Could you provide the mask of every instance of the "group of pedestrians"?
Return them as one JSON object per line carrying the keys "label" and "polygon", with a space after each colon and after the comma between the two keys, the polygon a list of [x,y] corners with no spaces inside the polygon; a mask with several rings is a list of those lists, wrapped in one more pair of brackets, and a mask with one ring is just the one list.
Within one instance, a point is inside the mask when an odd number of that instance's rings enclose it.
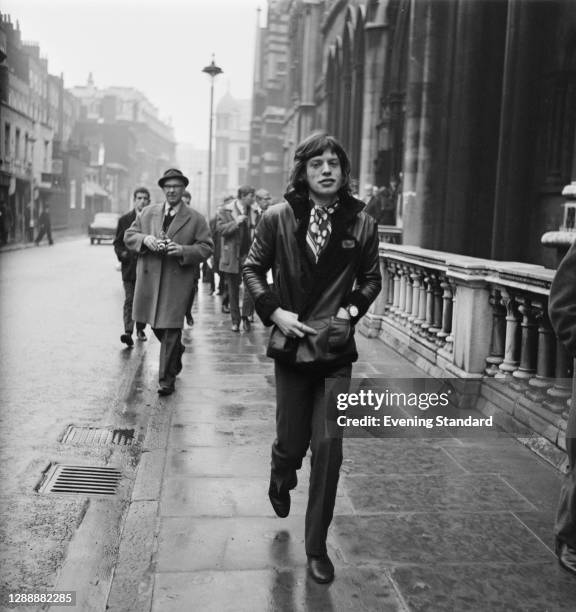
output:
{"label": "group of pedestrians", "polygon": [[[272,448],[268,497],[277,516],[286,517],[290,510],[290,492],[297,484],[297,474],[309,446],[311,450],[310,488],[305,523],[305,543],[309,574],[316,582],[327,583],[334,578],[334,567],[327,554],[326,539],[334,508],[342,454],[342,437],[328,437],[326,426],[327,408],[323,395],[326,378],[349,379],[357,355],[354,334],[355,325],[381,290],[377,225],[363,210],[364,204],[353,196],[350,185],[350,163],[344,148],[331,136],[318,132],[305,140],[296,150],[289,188],[283,201],[270,207],[271,195],[248,185],[239,187],[236,197],[224,201],[208,224],[205,218],[186,203],[187,178],[177,169],[168,169],[158,181],[166,201],[151,205],[148,189],[136,188],[133,199],[134,209],[121,218],[114,246],[121,265],[125,294],[123,342],[132,347],[134,324],[138,340],[146,339],[144,328],[147,323],[160,341],[159,380],[158,393],[164,397],[175,392],[175,380],[181,371],[184,348],[181,337],[185,317],[191,325],[191,306],[200,276],[200,265],[210,259],[214,270],[223,278],[222,305],[228,304],[232,332],[250,331],[254,310],[265,325],[272,327],[267,354],[274,359],[277,392],[276,435]],[[240,305],[241,285],[245,292]]]}

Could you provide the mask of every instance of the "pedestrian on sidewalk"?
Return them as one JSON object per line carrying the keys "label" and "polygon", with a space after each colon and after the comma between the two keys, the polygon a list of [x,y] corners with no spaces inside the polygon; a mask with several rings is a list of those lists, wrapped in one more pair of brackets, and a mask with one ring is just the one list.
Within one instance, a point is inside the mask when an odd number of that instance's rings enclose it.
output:
{"label": "pedestrian on sidewalk", "polygon": [[[250,247],[250,232],[248,222],[250,210],[255,198],[255,188],[246,185],[238,188],[238,198],[222,206],[217,215],[217,227],[221,243],[219,269],[225,276],[228,293],[229,306],[232,323],[231,330],[239,333],[241,320],[247,322],[246,313],[240,311],[240,289],[242,281],[241,267]],[[249,332],[249,324],[244,323],[244,328]]]}
{"label": "pedestrian on sidewalk", "polygon": [[[134,321],[132,317],[133,302],[135,289],[138,255],[127,248],[124,242],[124,235],[126,231],[135,221],[137,214],[141,213],[144,208],[150,204],[150,193],[146,187],[137,187],[133,194],[133,209],[119,218],[116,234],[113,244],[117,258],[121,265],[122,280],[125,296],[123,309],[124,332],[119,339],[129,347],[133,347],[134,343],[132,336],[134,329]],[[143,341],[147,340],[145,332],[146,323],[136,321],[137,340]]]}
{"label": "pedestrian on sidewalk", "polygon": [[[561,490],[554,529],[556,554],[560,565],[576,576],[576,381],[573,377],[573,389],[565,439],[569,465],[569,470],[565,477]],[[551,322],[560,342],[562,342],[570,355],[576,360],[576,243],[574,243],[560,264],[551,286],[549,301],[549,313]]]}
{"label": "pedestrian on sidewalk", "polygon": [[35,241],[37,247],[46,233],[49,245],[53,245],[53,241],[51,232],[51,228],[50,209],[48,204],[45,204],[42,212],[38,218],[38,224],[39,232]]}
{"label": "pedestrian on sidewalk", "polygon": [[[195,281],[188,300],[185,317],[187,323],[190,327],[194,325],[194,321],[192,313],[192,309],[194,301],[198,291],[198,284],[200,277],[200,265],[194,265],[194,275]],[[186,206],[191,207],[191,202],[192,198],[191,193],[187,190],[185,190],[182,196],[182,201]]]}
{"label": "pedestrian on sidewalk", "polygon": [[[267,355],[275,359],[276,399],[276,438],[273,444],[269,497],[276,514],[281,517],[288,516],[290,508],[290,492],[297,484],[297,472],[310,445],[311,451],[311,469],[309,495],[305,523],[305,543],[309,573],[316,582],[327,583],[333,580],[334,568],[326,549],[327,534],[333,515],[342,456],[342,438],[327,436],[324,388],[326,378],[351,379],[352,364],[358,356],[354,339],[354,326],[380,292],[381,280],[379,265],[377,224],[363,212],[364,204],[350,195],[350,162],[344,149],[333,137],[323,133],[315,133],[302,142],[296,149],[289,189],[283,202],[270,207],[264,212],[243,269],[245,283],[254,298],[256,311],[266,326],[275,325],[271,335]],[[273,268],[273,291],[266,281],[266,273]]]}
{"label": "pedestrian on sidewalk", "polygon": [[189,298],[194,282],[194,266],[207,259],[212,252],[213,246],[207,222],[201,214],[183,204],[182,195],[190,180],[180,170],[172,168],[166,171],[157,183],[165,193],[165,202],[146,207],[125,233],[125,245],[138,254],[136,282],[132,319],[149,323],[161,343],[159,366],[159,395],[170,395],[175,390],[175,378],[182,369],[182,358],[185,348],[181,340],[183,323]]}

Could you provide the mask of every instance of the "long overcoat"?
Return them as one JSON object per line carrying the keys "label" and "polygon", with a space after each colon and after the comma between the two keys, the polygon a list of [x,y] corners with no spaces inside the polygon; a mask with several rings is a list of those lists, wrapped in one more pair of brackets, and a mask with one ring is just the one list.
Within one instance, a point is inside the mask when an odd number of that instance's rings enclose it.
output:
{"label": "long overcoat", "polygon": [[139,254],[137,266],[136,284],[133,305],[133,320],[140,322],[146,322],[154,328],[182,328],[188,301],[194,282],[194,264],[198,265],[209,257],[214,249],[207,222],[199,212],[181,204],[165,235],[174,242],[182,245],[184,250],[182,257],[169,256],[149,251],[143,242],[147,235],[160,236],[164,214],[164,204],[154,204],[145,208],[125,233],[124,240],[127,247]]}
{"label": "long overcoat", "polygon": [[250,240],[249,229],[247,219],[239,222],[238,219],[241,213],[242,205],[236,200],[221,207],[218,212],[216,225],[220,238],[219,272],[238,274],[241,270],[241,266],[250,248]]}

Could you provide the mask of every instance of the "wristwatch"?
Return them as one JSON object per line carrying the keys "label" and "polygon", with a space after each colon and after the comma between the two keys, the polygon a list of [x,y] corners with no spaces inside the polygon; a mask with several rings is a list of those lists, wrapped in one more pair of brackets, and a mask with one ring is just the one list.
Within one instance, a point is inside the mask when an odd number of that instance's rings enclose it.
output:
{"label": "wristwatch", "polygon": [[355,318],[359,315],[359,310],[357,306],[353,304],[349,305],[346,309],[349,314],[351,318]]}

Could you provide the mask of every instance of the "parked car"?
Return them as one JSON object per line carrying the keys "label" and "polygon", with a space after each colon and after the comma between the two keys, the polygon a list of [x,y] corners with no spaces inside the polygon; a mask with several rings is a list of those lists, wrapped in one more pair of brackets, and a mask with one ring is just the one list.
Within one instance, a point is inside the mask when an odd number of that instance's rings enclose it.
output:
{"label": "parked car", "polygon": [[111,212],[102,212],[95,214],[93,222],[89,226],[88,232],[91,244],[98,243],[99,245],[102,240],[114,240],[120,214]]}

